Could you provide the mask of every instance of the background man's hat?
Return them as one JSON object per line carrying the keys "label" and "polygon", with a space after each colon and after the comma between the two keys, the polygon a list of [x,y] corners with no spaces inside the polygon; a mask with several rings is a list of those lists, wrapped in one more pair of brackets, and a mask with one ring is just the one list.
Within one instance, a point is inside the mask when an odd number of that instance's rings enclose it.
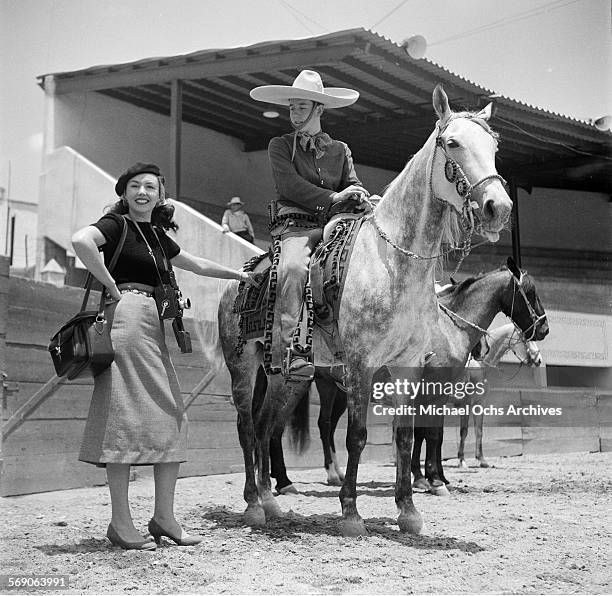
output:
{"label": "background man's hat", "polygon": [[235,196],[237,197],[233,197],[227,204],[228,207],[235,204],[242,205],[244,205],[243,204],[240,198],[240,197]]}
{"label": "background man's hat", "polygon": [[290,99],[305,99],[320,103],[329,108],[341,108],[352,104],[359,98],[359,93],[355,90],[344,88],[324,88],[320,75],[316,71],[302,70],[291,86],[283,85],[268,85],[257,87],[250,91],[250,95],[254,100],[281,105],[288,105]]}

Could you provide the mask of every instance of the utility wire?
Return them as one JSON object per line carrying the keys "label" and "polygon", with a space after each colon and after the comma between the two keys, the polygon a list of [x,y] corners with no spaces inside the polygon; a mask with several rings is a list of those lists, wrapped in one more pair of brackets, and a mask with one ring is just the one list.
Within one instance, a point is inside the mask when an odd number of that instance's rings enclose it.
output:
{"label": "utility wire", "polygon": [[368,29],[372,29],[380,24],[384,21],[390,16],[398,10],[405,4],[406,4],[408,0],[403,0],[402,2],[385,15]]}
{"label": "utility wire", "polygon": [[299,17],[299,15],[294,12],[293,12],[292,8],[288,3],[283,0],[279,0],[279,3],[284,6],[293,17],[312,35],[315,35],[314,31]]}
{"label": "utility wire", "polygon": [[575,153],[582,155],[603,159],[608,161],[612,161],[612,157],[580,150],[561,142],[552,140],[548,138],[541,137],[527,131],[516,124],[497,115],[496,115],[494,120],[498,120],[518,130],[524,134],[532,138],[541,142],[562,147]]}
{"label": "utility wire", "polygon": [[285,0],[279,0],[286,8],[292,12],[294,17],[312,34],[316,34],[298,17],[300,16],[306,19],[318,27],[322,29],[327,32],[331,31],[326,27],[316,21],[306,14],[302,12],[293,6]]}
{"label": "utility wire", "polygon": [[429,46],[433,46],[467,37],[490,30],[536,16],[544,12],[559,9],[581,0],[556,0],[547,4],[536,7],[524,12],[509,16],[475,28],[431,43]]}

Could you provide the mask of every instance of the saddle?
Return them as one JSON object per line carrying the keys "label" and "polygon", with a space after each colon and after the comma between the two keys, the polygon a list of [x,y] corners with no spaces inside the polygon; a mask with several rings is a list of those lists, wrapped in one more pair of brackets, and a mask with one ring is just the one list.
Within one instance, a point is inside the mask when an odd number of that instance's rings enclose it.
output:
{"label": "saddle", "polygon": [[[344,214],[334,222],[331,232],[314,250],[310,266],[310,278],[305,289],[305,295],[308,299],[312,294],[312,308],[315,317],[308,317],[309,325],[308,336],[312,334],[312,320],[322,330],[324,338],[333,354],[341,360],[343,356],[343,350],[338,341],[337,322],[340,299],[342,295],[347,267],[357,234],[364,220],[362,212],[354,214]],[[235,349],[239,355],[248,339],[264,338],[264,366],[268,370],[271,359],[272,334],[276,296],[276,270],[280,254],[280,241],[276,239],[269,252],[254,257],[244,265],[243,270],[249,272],[261,267],[266,258],[271,263],[256,275],[256,280],[260,283],[260,287],[248,286],[243,282],[240,283],[232,312],[239,314],[239,339]],[[310,298],[305,301],[309,307]]]}

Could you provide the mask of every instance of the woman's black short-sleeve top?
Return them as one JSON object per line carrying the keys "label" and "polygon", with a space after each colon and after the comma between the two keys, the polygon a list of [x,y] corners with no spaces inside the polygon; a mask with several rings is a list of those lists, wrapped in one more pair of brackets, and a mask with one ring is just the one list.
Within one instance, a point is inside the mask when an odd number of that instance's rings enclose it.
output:
{"label": "woman's black short-sleeve top", "polygon": [[[159,285],[160,281],[154,262],[144,241],[136,226],[139,227],[152,250],[159,270],[165,284],[169,281],[165,274],[164,253],[168,261],[180,253],[180,247],[166,233],[164,229],[156,226],[154,232],[152,224],[145,222],[135,222],[126,218],[128,228],[125,242],[117,262],[111,274],[117,284],[126,283],[138,283],[153,286]],[[101,231],[107,241],[102,246],[105,263],[109,264],[122,232],[122,216],[115,214],[106,214],[102,218],[92,225]]]}

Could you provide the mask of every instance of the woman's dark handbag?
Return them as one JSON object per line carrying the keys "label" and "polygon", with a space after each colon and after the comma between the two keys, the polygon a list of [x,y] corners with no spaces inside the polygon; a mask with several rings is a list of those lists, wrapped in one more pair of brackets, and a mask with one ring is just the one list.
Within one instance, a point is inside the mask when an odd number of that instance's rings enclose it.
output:
{"label": "woman's dark handbag", "polygon": [[[110,334],[111,326],[104,313],[105,299],[105,291],[103,287],[98,310],[96,311],[86,309],[94,278],[90,273],[85,286],[86,290],[80,312],[73,317],[58,330],[52,337],[48,348],[58,377],[66,376],[70,380],[82,377],[96,376],[105,370],[114,361],[114,351]],[[112,272],[124,244],[127,232],[127,225],[125,220],[122,216],[123,227],[120,239],[109,265],[109,272]]]}

